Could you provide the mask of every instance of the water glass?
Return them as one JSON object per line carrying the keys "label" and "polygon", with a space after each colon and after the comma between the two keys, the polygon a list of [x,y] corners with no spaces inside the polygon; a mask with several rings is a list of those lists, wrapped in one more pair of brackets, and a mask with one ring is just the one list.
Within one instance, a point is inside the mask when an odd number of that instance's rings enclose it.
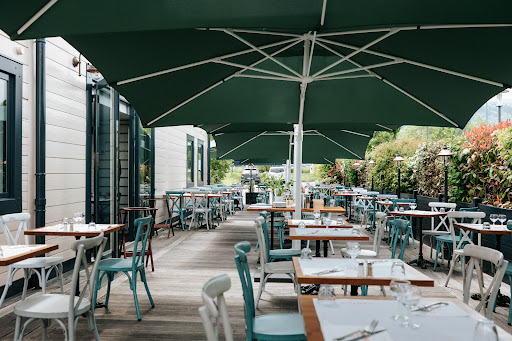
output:
{"label": "water glass", "polygon": [[304,221],[300,221],[298,225],[298,229],[299,228],[303,229],[306,228],[306,225]]}
{"label": "water glass", "polygon": [[68,227],[69,223],[69,219],[65,217],[66,218],[63,218],[62,222],[62,226],[64,227]]}
{"label": "water glass", "polygon": [[79,224],[81,220],[81,213],[73,213],[73,220],[75,224]]}
{"label": "water glass", "polygon": [[96,229],[96,225],[95,222],[93,222],[91,221],[88,226],[89,230],[94,230]]}
{"label": "water glass", "polygon": [[336,297],[334,288],[332,285],[326,284],[321,284],[319,288],[318,295],[318,300],[321,301],[335,301]]}
{"label": "water glass", "polygon": [[301,254],[300,258],[306,260],[311,260],[312,258],[312,252],[310,248],[304,248],[301,250]]}
{"label": "water glass", "polygon": [[404,212],[404,207],[400,207],[399,210],[399,212]]}
{"label": "water glass", "polygon": [[475,327],[474,335],[473,340],[476,341],[486,340],[487,341],[498,341],[498,336],[497,329],[493,321],[486,319],[480,319],[477,323]]}
{"label": "water glass", "polygon": [[[402,300],[399,302],[403,305],[411,312],[418,307],[421,297],[421,291],[418,287],[410,285],[409,290],[405,290]],[[403,320],[402,326],[411,328],[416,329],[422,326],[417,322],[412,322],[408,316]]]}
{"label": "water glass", "polygon": [[329,228],[329,227],[331,223],[331,218],[329,217],[325,217],[324,219],[324,223],[327,228]]}
{"label": "water glass", "polygon": [[337,225],[341,225],[341,227],[344,223],[343,218],[339,217],[337,220]]}
{"label": "water glass", "polygon": [[361,234],[360,227],[358,226],[353,226],[351,233],[352,236],[356,236],[357,237],[361,236]]}
{"label": "water glass", "polygon": [[490,223],[488,222],[484,222],[483,225],[483,229],[485,229],[489,230],[490,228]]}
{"label": "water glass", "polygon": [[391,277],[394,278],[404,278],[405,276],[405,266],[403,262],[401,261],[395,261],[392,263],[391,270]]}
{"label": "water glass", "polygon": [[489,217],[490,219],[493,224],[494,225],[498,219],[498,215],[496,214],[491,214]]}
{"label": "water glass", "polygon": [[416,203],[412,203],[409,205],[410,209],[414,211],[417,207],[417,204]]}
{"label": "water glass", "polygon": [[500,220],[501,225],[503,225],[507,219],[507,216],[504,214],[499,214],[498,216],[499,222]]}
{"label": "water glass", "polygon": [[352,260],[353,266],[353,267],[357,269],[357,264],[356,257],[360,254],[361,250],[360,244],[357,242],[347,242],[347,246],[346,248],[347,252],[350,256]]}
{"label": "water glass", "polygon": [[443,207],[441,208],[440,209],[439,211],[442,213],[445,213],[445,208]]}
{"label": "water glass", "polygon": [[[406,295],[407,291],[409,291],[411,287],[411,283],[409,281],[405,280],[392,280],[390,283],[390,290],[391,296],[395,298],[397,301],[401,303]],[[406,316],[398,314],[392,316],[393,319],[397,321],[399,320],[403,320],[407,318]]]}

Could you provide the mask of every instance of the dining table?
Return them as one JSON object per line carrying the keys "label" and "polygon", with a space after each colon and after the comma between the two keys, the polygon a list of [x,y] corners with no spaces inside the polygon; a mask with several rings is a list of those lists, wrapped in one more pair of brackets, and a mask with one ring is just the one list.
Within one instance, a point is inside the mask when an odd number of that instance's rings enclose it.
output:
{"label": "dining table", "polygon": [[454,226],[460,229],[461,235],[461,240],[465,242],[466,241],[474,245],[471,235],[472,232],[477,234],[477,245],[481,247],[481,239],[482,235],[494,235],[496,238],[496,242],[495,246],[496,250],[501,251],[501,237],[505,235],[512,235],[512,231],[507,229],[507,225],[503,225],[491,224],[487,229],[483,224],[461,223],[454,223]]}
{"label": "dining table", "polygon": [[[299,301],[308,341],[331,341],[364,328],[373,320],[379,322],[375,331],[383,331],[373,336],[361,339],[361,341],[432,341],[454,341],[473,340],[475,326],[483,317],[469,306],[463,303],[460,299],[448,297],[437,297],[421,298],[420,306],[441,302],[446,304],[431,311],[411,313],[396,300],[390,297],[373,297],[367,296],[361,297],[339,296],[332,300],[318,300],[318,296],[310,295],[301,295]],[[397,315],[409,315],[409,321],[419,324],[419,328],[404,327],[401,323],[393,318]],[[497,326],[499,341],[512,341],[512,335]]]}
{"label": "dining table", "polygon": [[324,257],[328,257],[328,241],[336,240],[351,241],[368,241],[370,237],[361,234],[357,235],[353,235],[353,229],[339,228],[333,227],[335,228],[296,228],[290,229],[289,236],[290,240],[304,240],[317,241],[317,246],[316,250],[315,257],[320,257],[319,243],[323,240],[324,246]]}
{"label": "dining table", "polygon": [[[300,223],[303,222],[306,228],[326,228],[327,226],[325,222],[321,220],[319,221],[308,219],[288,219],[287,224],[289,228],[298,228]],[[340,221],[342,222],[336,220],[332,220],[329,225],[330,228],[353,228],[353,225],[349,223],[345,220]]]}
{"label": "dining table", "polygon": [[413,260],[408,263],[411,264],[416,264],[423,269],[425,269],[428,263],[433,264],[433,263],[426,260],[423,256],[423,233],[422,222],[424,218],[430,218],[446,216],[448,214],[445,212],[428,211],[420,210],[405,210],[403,211],[392,211],[388,212],[388,215],[400,217],[408,217],[415,218],[419,223],[418,225],[420,234],[419,239],[419,253],[418,258]]}
{"label": "dining table", "polygon": [[54,244],[21,244],[19,245],[0,245],[0,266],[7,266],[26,259],[37,257],[58,249],[58,245]]}
{"label": "dining table", "polygon": [[298,284],[320,284],[370,286],[388,286],[393,279],[397,279],[392,274],[392,267],[393,263],[402,263],[405,270],[405,275],[400,278],[410,281],[414,285],[424,287],[434,287],[434,280],[399,259],[356,259],[355,262],[351,259],[347,258],[320,258],[304,259],[297,257],[293,257],[292,261]]}

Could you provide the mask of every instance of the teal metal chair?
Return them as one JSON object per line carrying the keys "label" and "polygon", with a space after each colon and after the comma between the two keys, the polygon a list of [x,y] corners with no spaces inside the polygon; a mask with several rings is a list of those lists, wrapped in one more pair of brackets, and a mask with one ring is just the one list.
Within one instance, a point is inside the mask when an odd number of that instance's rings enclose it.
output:
{"label": "teal metal chair", "polygon": [[94,295],[94,309],[97,297],[97,293],[101,286],[102,279],[106,275],[108,282],[107,292],[105,302],[105,307],[108,307],[108,305],[111,283],[113,281],[115,272],[122,272],[126,274],[129,280],[131,291],[132,289],[138,319],[140,322],[141,318],[136,286],[138,273],[140,274],[141,280],[144,283],[147,294],[152,307],[156,307],[150,293],[145,274],[144,259],[147,243],[151,233],[152,217],[137,218],[134,223],[137,228],[133,251],[133,255],[132,259],[114,258],[103,259],[99,264],[97,272],[97,279]]}
{"label": "teal metal chair", "polygon": [[[411,234],[410,234],[412,237],[412,218],[410,217],[403,217],[391,216],[394,218],[388,220],[387,224],[388,224],[389,229],[388,240],[391,246],[392,245],[394,244],[394,239],[398,234],[398,232],[402,232],[400,230],[396,230],[394,227],[394,222],[397,220],[406,220],[409,222],[409,226],[411,230]],[[414,203],[417,201],[414,199],[391,199],[393,204],[393,206],[392,210],[399,210],[401,206],[398,204],[403,203]],[[412,242],[415,249],[416,247],[414,239],[414,238],[412,238]]]}
{"label": "teal metal chair", "polygon": [[412,234],[412,230],[410,221],[406,219],[395,219],[393,224],[394,234],[392,248],[392,258],[394,258],[397,245],[398,241],[400,241],[401,248],[399,256],[399,259],[403,260],[406,245],[408,244],[409,237],[414,238]]}
{"label": "teal metal chair", "polygon": [[270,241],[268,229],[268,224],[269,224],[264,215],[260,215],[265,219],[262,223],[262,228],[265,240],[267,247],[267,262],[271,262],[277,260],[291,260],[295,256],[300,256],[302,250],[298,249],[282,249],[284,248],[278,249],[270,250],[268,246],[270,245]]}
{"label": "teal metal chair", "polygon": [[235,260],[242,286],[245,306],[244,309],[246,336],[246,341],[259,340],[306,340],[304,321],[302,315],[298,313],[282,314],[273,314],[256,316],[255,312],[254,293],[252,285],[252,281],[248,264],[246,253],[250,252],[251,247],[248,241],[238,242],[234,247],[235,251]]}
{"label": "teal metal chair", "polygon": [[167,205],[170,207],[168,215],[171,220],[171,226],[172,224],[172,217],[174,213],[178,213],[180,223],[182,230],[186,230],[186,210],[184,206],[184,191],[165,191],[166,197],[169,204]]}

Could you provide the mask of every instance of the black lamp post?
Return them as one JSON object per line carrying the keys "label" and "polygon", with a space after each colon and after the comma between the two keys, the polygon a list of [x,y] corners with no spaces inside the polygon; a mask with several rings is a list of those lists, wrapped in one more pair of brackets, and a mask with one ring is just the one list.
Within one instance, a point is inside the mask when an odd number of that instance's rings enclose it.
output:
{"label": "black lamp post", "polygon": [[453,156],[453,153],[448,149],[446,145],[445,145],[443,149],[439,152],[438,157],[442,157],[443,159],[445,177],[444,180],[444,201],[448,203],[448,163],[450,160],[451,156]]}
{"label": "black lamp post", "polygon": [[398,184],[396,192],[398,198],[400,198],[401,194],[401,175],[400,173],[401,169],[400,165],[403,160],[404,162],[404,158],[399,155],[401,154],[397,154],[393,161],[396,162],[398,169]]}
{"label": "black lamp post", "polygon": [[374,189],[374,181],[373,168],[375,164],[375,162],[372,158],[368,163],[370,171],[371,173],[372,171],[371,184],[371,191],[375,190]]}

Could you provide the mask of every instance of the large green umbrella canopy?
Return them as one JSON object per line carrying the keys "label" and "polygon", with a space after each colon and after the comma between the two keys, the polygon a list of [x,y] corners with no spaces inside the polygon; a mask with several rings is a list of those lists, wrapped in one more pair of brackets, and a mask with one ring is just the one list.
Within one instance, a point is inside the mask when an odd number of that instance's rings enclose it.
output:
{"label": "large green umbrella canopy", "polygon": [[[132,103],[145,125],[156,126],[187,124],[247,124],[252,127],[267,124],[289,130],[292,123],[304,123],[304,129],[361,128],[365,125],[373,125],[373,129],[385,129],[398,124],[463,126],[480,105],[512,83],[512,64],[508,59],[512,3],[508,1],[469,2],[458,0],[448,2],[434,1],[336,1],[316,0],[272,1],[225,0],[215,1],[89,1],[86,9],[80,1],[33,0],[29,1],[5,1],[0,12],[0,26],[13,40],[60,35],[69,41],[99,69],[108,81]],[[92,10],[95,16],[82,15]]]}
{"label": "large green umbrella canopy", "polygon": [[[215,135],[217,159],[235,159],[248,162],[259,163],[284,163],[290,158],[293,138],[292,132],[276,132],[267,131],[259,133],[221,133]],[[303,138],[302,157],[304,163],[333,164],[337,158],[364,159],[366,149],[373,132],[353,132],[343,131],[321,130],[319,131],[306,131]]]}

